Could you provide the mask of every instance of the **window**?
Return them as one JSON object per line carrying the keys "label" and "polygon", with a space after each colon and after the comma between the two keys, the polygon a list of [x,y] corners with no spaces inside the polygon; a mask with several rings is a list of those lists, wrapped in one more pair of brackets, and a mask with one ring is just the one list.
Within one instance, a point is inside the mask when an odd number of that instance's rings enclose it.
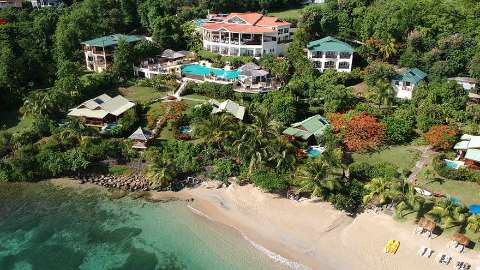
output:
{"label": "window", "polygon": [[336,58],[337,56],[335,52],[326,52],[325,54],[326,58]]}
{"label": "window", "polygon": [[398,86],[400,85],[400,82],[399,81],[395,81],[395,85]]}
{"label": "window", "polygon": [[349,59],[351,56],[351,54],[347,52],[341,52],[340,54],[340,58],[345,59]]}
{"label": "window", "polygon": [[405,86],[411,86],[411,83],[409,82],[405,82]]}
{"label": "window", "polygon": [[330,68],[335,68],[335,62],[333,61],[327,61],[326,63],[325,61],[324,67],[325,69]]}
{"label": "window", "polygon": [[245,24],[247,23],[243,20],[237,17],[234,17],[229,20],[228,21],[229,23],[240,24]]}
{"label": "window", "polygon": [[350,67],[350,63],[348,62],[340,62],[339,65],[339,69],[349,69]]}

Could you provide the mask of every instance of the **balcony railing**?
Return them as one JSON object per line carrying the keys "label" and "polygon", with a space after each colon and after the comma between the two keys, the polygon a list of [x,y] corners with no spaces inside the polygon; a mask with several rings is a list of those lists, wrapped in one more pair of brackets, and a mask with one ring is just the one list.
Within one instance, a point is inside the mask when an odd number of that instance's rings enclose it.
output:
{"label": "balcony railing", "polygon": [[226,44],[243,45],[260,45],[262,44],[262,40],[235,40],[221,39],[217,39],[214,38],[210,39],[205,39],[208,41],[218,43]]}

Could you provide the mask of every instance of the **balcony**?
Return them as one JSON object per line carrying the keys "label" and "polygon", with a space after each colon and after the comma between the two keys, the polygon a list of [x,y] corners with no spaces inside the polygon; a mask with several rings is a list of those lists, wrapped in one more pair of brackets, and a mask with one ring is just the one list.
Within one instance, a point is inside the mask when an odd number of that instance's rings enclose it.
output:
{"label": "balcony", "polygon": [[340,59],[350,59],[351,58],[351,54],[349,53],[340,53]]}
{"label": "balcony", "polygon": [[332,53],[329,52],[325,53],[325,58],[328,59],[337,59],[337,55],[336,53]]}

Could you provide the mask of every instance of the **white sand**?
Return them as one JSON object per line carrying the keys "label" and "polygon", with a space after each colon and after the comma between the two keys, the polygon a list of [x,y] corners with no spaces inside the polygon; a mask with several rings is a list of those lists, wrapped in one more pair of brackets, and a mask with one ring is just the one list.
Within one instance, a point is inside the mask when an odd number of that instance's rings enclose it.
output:
{"label": "white sand", "polygon": [[[191,206],[206,215],[211,219],[237,229],[250,239],[264,247],[290,260],[296,261],[313,269],[355,269],[362,270],[383,269],[394,270],[437,269],[453,269],[453,264],[457,260],[461,260],[471,263],[473,267],[480,266],[480,253],[468,250],[462,254],[458,254],[453,250],[448,248],[449,238],[441,236],[431,240],[413,234],[414,224],[402,224],[383,214],[365,213],[355,218],[349,217],[343,213],[332,208],[328,203],[309,201],[297,202],[262,192],[250,185],[244,186],[232,185],[228,188],[214,189],[209,189],[204,186],[179,192],[184,196],[188,194],[196,200]],[[402,243],[396,255],[388,255],[383,252],[383,248],[388,239],[397,239]],[[454,258],[448,267],[436,263],[434,257],[440,252],[445,252]],[[422,245],[429,247],[435,251],[431,258],[420,257],[415,254]]]}

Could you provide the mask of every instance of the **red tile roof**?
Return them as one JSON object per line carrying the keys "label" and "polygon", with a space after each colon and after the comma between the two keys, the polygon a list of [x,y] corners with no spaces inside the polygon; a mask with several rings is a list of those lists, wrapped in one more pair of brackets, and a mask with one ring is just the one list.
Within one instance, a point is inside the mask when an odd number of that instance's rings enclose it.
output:
{"label": "red tile roof", "polygon": [[[223,22],[206,22],[202,27],[208,30],[217,30],[224,29],[231,32],[259,33],[272,33],[276,31],[271,28],[282,26],[290,26],[290,23],[281,21],[279,21],[277,17],[268,16],[258,13],[231,13],[224,18]],[[241,24],[229,23],[228,21],[235,17],[237,17],[242,20],[246,22],[246,24]]]}

